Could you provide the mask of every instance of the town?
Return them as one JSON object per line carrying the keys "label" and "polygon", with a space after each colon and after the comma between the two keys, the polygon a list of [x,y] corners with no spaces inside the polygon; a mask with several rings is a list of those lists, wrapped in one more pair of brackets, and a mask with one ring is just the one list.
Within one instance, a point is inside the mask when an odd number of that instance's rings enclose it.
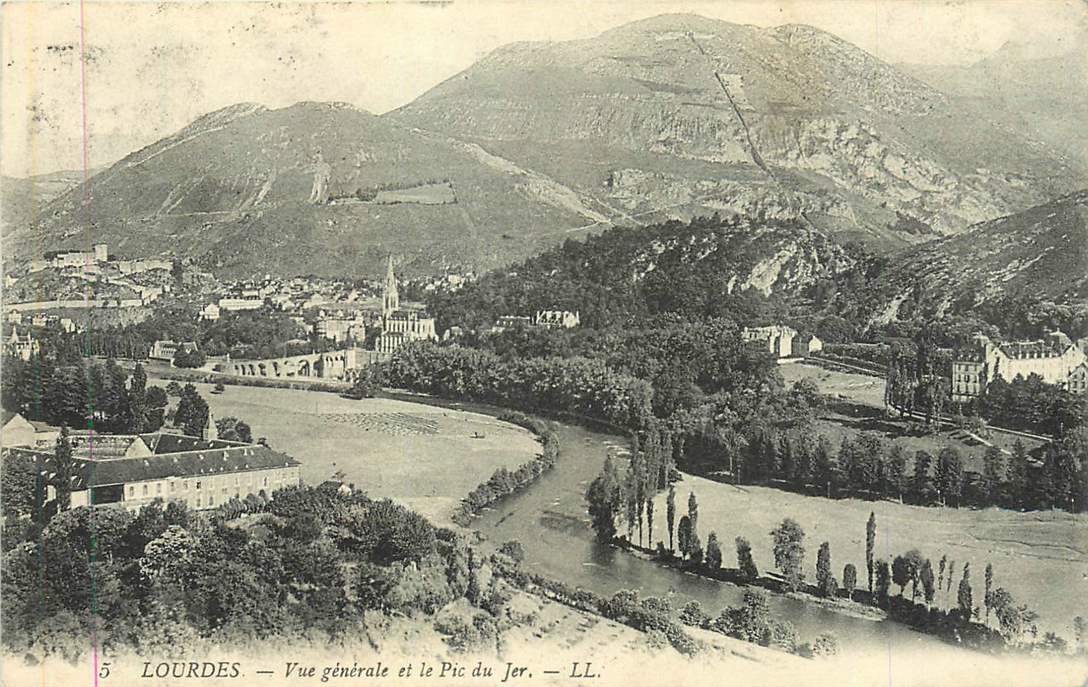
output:
{"label": "town", "polygon": [[54,3],[0,6],[13,32],[5,72],[0,331],[0,668],[3,684],[139,684],[174,677],[196,685],[239,676],[269,685],[394,678],[406,684],[652,684],[669,675],[677,684],[1081,685],[1088,651],[1088,281],[1088,156],[1082,124],[1085,8],[1010,0],[995,8],[956,3],[834,8],[787,2],[600,6],[559,0],[548,4],[328,5]]}

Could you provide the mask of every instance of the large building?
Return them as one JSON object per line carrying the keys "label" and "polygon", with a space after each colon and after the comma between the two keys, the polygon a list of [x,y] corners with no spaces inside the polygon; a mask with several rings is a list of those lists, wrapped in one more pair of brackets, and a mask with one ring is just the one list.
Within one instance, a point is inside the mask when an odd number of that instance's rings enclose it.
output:
{"label": "large building", "polygon": [[402,345],[414,341],[438,341],[434,318],[421,311],[401,308],[397,283],[393,268],[392,255],[388,260],[387,274],[383,285],[381,323],[381,332],[376,341],[376,351],[381,354],[390,354]]}
{"label": "large building", "polygon": [[[72,477],[71,506],[113,505],[135,511],[157,499],[167,502],[178,501],[198,510],[214,508],[235,498],[242,500],[251,495],[272,498],[276,490],[300,484],[299,463],[291,457],[262,445],[193,437],[162,432],[139,435],[104,435],[85,432],[71,436],[75,466]],[[8,446],[6,440],[3,459],[32,461],[44,484],[56,478],[53,451],[29,446]],[[56,496],[52,486],[45,493],[46,501]]]}
{"label": "large building", "polygon": [[958,352],[952,364],[952,401],[961,402],[978,397],[990,382],[999,376],[1010,382],[1019,377],[1026,379],[1034,374],[1047,383],[1066,388],[1075,393],[1085,391],[1081,382],[1084,371],[1080,370],[1088,359],[1084,349],[1088,341],[1082,340],[1075,344],[1062,332],[1055,330],[1042,339],[1029,341],[995,342],[981,334],[974,336],[972,347]]}

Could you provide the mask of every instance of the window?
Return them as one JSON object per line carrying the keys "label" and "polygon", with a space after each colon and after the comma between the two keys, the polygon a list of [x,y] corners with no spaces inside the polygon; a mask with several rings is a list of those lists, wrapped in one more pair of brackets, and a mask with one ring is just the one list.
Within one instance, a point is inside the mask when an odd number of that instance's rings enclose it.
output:
{"label": "window", "polygon": [[148,485],[144,484],[142,487],[142,494],[145,496],[149,495],[148,494]]}
{"label": "window", "polygon": [[214,504],[214,498],[213,496],[209,496],[208,499],[208,505],[211,506]]}
{"label": "window", "polygon": [[162,484],[157,482],[156,487],[156,493],[161,495],[162,491]]}
{"label": "window", "polygon": [[197,480],[195,486],[195,487],[198,491],[201,487],[201,481]]}
{"label": "window", "polygon": [[268,478],[266,475],[263,479],[263,486],[268,486]]}
{"label": "window", "polygon": [[135,495],[135,486],[131,485],[130,485],[128,489],[128,493],[130,497],[134,497]]}
{"label": "window", "polygon": [[197,507],[201,507],[202,503],[201,501],[201,497],[197,497],[196,500],[196,505]]}

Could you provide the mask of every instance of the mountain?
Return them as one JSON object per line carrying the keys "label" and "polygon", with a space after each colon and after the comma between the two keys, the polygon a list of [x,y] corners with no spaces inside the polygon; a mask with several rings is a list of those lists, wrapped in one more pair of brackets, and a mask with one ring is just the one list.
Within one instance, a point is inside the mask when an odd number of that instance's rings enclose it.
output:
{"label": "mountain", "polygon": [[948,94],[965,107],[988,112],[993,116],[1000,116],[1020,130],[1030,132],[1039,139],[1068,154],[1082,165],[1088,165],[1088,132],[1083,124],[1088,118],[1088,42],[1056,54],[1042,54],[1010,41],[992,55],[967,66],[929,65],[898,65],[902,70]]}
{"label": "mountain", "polygon": [[[22,178],[4,176],[0,177],[0,227],[20,227],[35,221],[44,206],[54,199],[83,182],[85,178],[84,171],[59,171],[45,174]],[[88,175],[92,175],[97,170],[91,170]]]}
{"label": "mountain", "polygon": [[1056,200],[1001,218],[976,225],[960,235],[941,239],[915,248],[894,259],[873,284],[868,284],[859,299],[865,301],[874,321],[885,322],[900,318],[920,308],[938,314],[973,314],[982,307],[1020,298],[1040,299],[1088,311],[1088,190],[1082,190]]}
{"label": "mountain", "polygon": [[15,223],[3,232],[4,257],[26,258],[47,250],[107,241],[113,254],[185,256],[223,277],[264,274],[379,275],[386,254],[393,252],[408,274],[462,268],[483,270],[515,262],[572,236],[712,213],[751,216],[757,225],[777,219],[805,229],[798,250],[810,234],[861,240],[886,250],[938,238],[1088,185],[1082,171],[1051,148],[999,122],[958,107],[954,99],[831,35],[802,25],[763,29],[684,15],[666,15],[616,28],[590,40],[506,45],[405,107],[380,117],[337,103],[301,103],[278,110],[244,103],[205,115],[180,131],[134,153],[50,202],[32,222]]}
{"label": "mountain", "polygon": [[1061,153],[998,120],[958,106],[954,99],[834,36],[807,26],[784,26],[768,29],[732,24],[691,15],[665,15],[615,28],[593,39],[556,43],[517,43],[500,49],[387,117],[479,145],[493,155],[542,172],[578,192],[598,199],[620,223],[721,211],[781,218],[801,218],[811,225],[883,247],[894,247],[955,233],[976,222],[991,219],[1073,190],[1086,181],[1085,171]]}
{"label": "mountain", "polygon": [[407,271],[436,271],[449,264],[488,268],[538,252],[559,230],[596,220],[600,214],[571,191],[541,175],[495,161],[473,145],[416,130],[343,104],[303,103],[275,110],[245,103],[205,115],[177,133],[132,154],[51,202],[35,225],[18,226],[4,233],[5,255],[31,256],[49,249],[108,242],[112,253],[136,256],[171,254],[190,258],[221,275],[244,275],[269,273],[347,276],[379,273],[387,253],[394,252]]}

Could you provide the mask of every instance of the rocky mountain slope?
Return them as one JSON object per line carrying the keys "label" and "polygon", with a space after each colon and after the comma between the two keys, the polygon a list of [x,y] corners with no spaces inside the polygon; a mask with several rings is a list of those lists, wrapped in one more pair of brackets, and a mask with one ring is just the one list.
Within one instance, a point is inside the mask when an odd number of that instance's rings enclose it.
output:
{"label": "rocky mountain slope", "polygon": [[4,233],[5,255],[30,256],[52,248],[108,242],[112,252],[132,256],[171,254],[190,258],[220,274],[282,273],[350,276],[378,273],[387,253],[394,252],[408,269],[435,271],[448,264],[487,268],[538,252],[543,243],[542,235],[603,218],[595,203],[542,175],[493,158],[475,146],[411,129],[342,104],[302,103],[276,111],[245,103],[206,115],[177,133],[132,154],[49,204],[36,224],[15,226]]}
{"label": "rocky mountain slope", "polygon": [[1008,43],[992,55],[968,66],[926,65],[899,65],[902,70],[948,94],[964,107],[987,113],[992,117],[1000,117],[1019,130],[1024,131],[1064,152],[1082,165],[1088,165],[1088,131],[1083,124],[1088,118],[1088,41],[1058,54],[1041,54],[1014,43]]}
{"label": "rocky mountain slope", "polygon": [[489,152],[546,174],[641,221],[719,211],[804,220],[811,225],[893,247],[957,232],[978,221],[994,218],[1077,188],[1071,179],[1084,180],[1084,172],[1056,151],[974,111],[964,110],[946,95],[832,35],[806,26],[784,26],[771,29],[735,25],[691,15],[665,15],[623,26],[588,40],[559,43],[521,43],[502,48],[388,117],[477,143]]}
{"label": "rocky mountain slope", "polygon": [[939,316],[948,313],[972,313],[982,304],[1023,296],[1041,299],[1080,308],[1088,308],[1088,190],[1082,190],[1064,197],[1009,216],[975,225],[962,234],[932,242],[908,251],[891,262],[874,284],[866,285],[866,294],[855,294],[867,305],[874,322],[887,322],[922,308]]}
{"label": "rocky mountain slope", "polygon": [[1003,124],[958,107],[953,99],[831,35],[802,25],[759,29],[686,15],[667,15],[619,27],[591,40],[507,45],[398,111],[379,117],[337,103],[302,103],[275,111],[245,103],[208,114],[175,134],[134,153],[49,203],[38,216],[7,225],[2,238],[5,260],[105,240],[114,254],[184,256],[221,275],[277,274],[374,275],[390,251],[409,271],[435,272],[445,267],[486,269],[516,261],[563,240],[607,229],[718,213],[789,222],[825,237],[860,239],[887,250],[938,238],[1088,185],[1082,171],[1051,148]]}

